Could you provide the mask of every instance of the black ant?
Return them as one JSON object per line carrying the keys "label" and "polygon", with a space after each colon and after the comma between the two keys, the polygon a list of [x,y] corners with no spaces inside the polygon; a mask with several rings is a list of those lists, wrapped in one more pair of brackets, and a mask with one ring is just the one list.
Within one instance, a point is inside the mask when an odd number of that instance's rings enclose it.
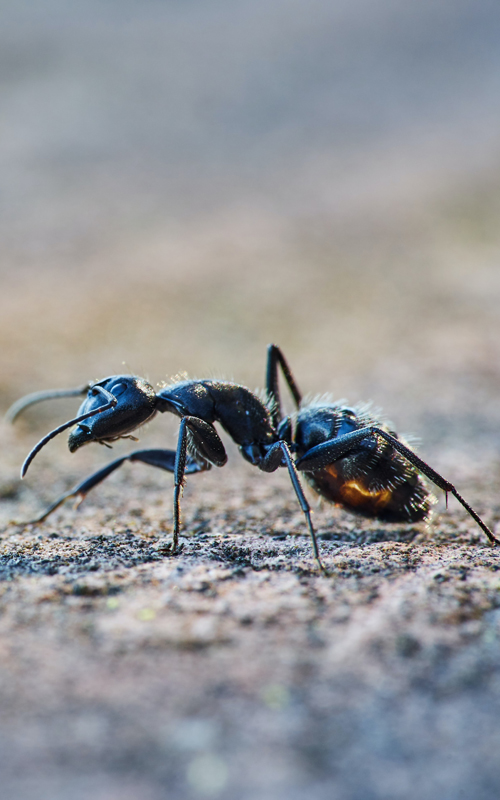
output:
{"label": "black ant", "polygon": [[[171,412],[181,418],[176,450],[157,449],[139,450],[114,460],[64,494],[33,522],[41,522],[67,499],[74,496],[82,501],[87,493],[126,461],[137,461],[172,472],[174,476],[174,497],[172,554],[177,553],[180,522],[180,496],[185,475],[208,470],[212,465],[223,466],[227,460],[225,448],[214,426],[217,421],[236,443],[245,459],[266,473],[287,466],[295,492],[307,522],[316,560],[322,569],[310,508],[300,483],[298,472],[302,472],[314,490],[329,501],[341,504],[350,511],[392,522],[416,522],[427,518],[432,500],[419,472],[426,476],[440,488],[456,497],[494,544],[500,542],[452,485],[421,459],[391,431],[364,411],[326,402],[302,405],[302,397],[281,350],[274,345],[269,345],[266,378],[267,397],[265,402],[244,386],[230,382],[209,380],[186,380],[169,385],[156,392],[148,382],[136,376],[118,375],[73,389],[38,392],[22,398],[9,409],[6,417],[12,421],[28,406],[46,399],[87,395],[76,417],[50,432],[31,450],[22,467],[21,478],[25,475],[32,460],[44,445],[64,430],[76,426],[69,436],[68,445],[71,452],[92,441],[107,445],[121,438],[133,438],[130,433],[152,419],[157,412]],[[278,379],[281,369],[298,410],[291,416],[282,416]]]}
{"label": "black ant", "polygon": [[[24,462],[21,472],[23,478],[31,462],[47,442],[68,428],[76,426],[69,436],[68,445],[71,452],[90,442],[98,442],[108,446],[117,439],[130,437],[131,432],[152,419],[157,412],[171,412],[181,418],[176,451],[161,449],[135,451],[113,461],[64,494],[32,523],[41,522],[68,498],[76,497],[82,500],[88,492],[126,461],[139,461],[174,473],[174,497],[172,553],[177,553],[180,522],[180,496],[185,474],[207,471],[214,465],[221,467],[227,462],[227,453],[213,423],[218,421],[239,447],[244,458],[265,472],[271,472],[286,464],[301,507],[306,517],[316,559],[321,566],[315,533],[312,525],[310,508],[302,489],[288,442],[279,437],[270,407],[245,387],[231,382],[207,380],[186,380],[167,386],[156,393],[151,385],[142,378],[128,375],[118,375],[73,389],[36,392],[20,399],[6,413],[11,422],[28,406],[46,399],[87,395],[76,417],[60,426],[43,438],[31,451]],[[296,394],[297,403],[300,396],[287,370],[288,379]]]}

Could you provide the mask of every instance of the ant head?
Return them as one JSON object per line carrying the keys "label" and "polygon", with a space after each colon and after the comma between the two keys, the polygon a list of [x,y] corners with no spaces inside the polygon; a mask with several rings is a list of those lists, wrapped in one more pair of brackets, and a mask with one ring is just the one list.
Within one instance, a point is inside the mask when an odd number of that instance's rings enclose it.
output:
{"label": "ant head", "polygon": [[69,452],[74,452],[83,445],[92,442],[105,442],[112,441],[130,433],[153,417],[156,411],[156,395],[152,386],[143,379],[133,376],[120,375],[108,377],[91,385],[87,395],[78,412],[78,418],[93,411],[106,404],[102,394],[107,393],[117,401],[113,407],[89,417],[78,424],[71,432],[68,439]]}

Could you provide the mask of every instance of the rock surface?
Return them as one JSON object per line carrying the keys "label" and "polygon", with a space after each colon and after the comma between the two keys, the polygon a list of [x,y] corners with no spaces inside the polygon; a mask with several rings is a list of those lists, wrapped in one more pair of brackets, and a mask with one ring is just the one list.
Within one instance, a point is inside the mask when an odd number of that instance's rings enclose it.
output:
{"label": "rock surface", "polygon": [[471,520],[454,506],[429,526],[382,526],[331,508],[318,509],[314,516],[329,576],[319,575],[286,474],[264,476],[236,462],[231,470],[191,477],[184,495],[184,549],[179,557],[168,557],[168,494],[158,478],[131,480],[130,473],[102,488],[76,512],[66,507],[41,526],[11,527],[3,533],[0,555],[0,637],[1,767],[5,796],[28,798],[146,797],[311,798],[390,798],[435,798],[438,785],[444,797],[472,796],[491,800],[500,784],[500,764],[497,758],[500,664],[500,559]]}

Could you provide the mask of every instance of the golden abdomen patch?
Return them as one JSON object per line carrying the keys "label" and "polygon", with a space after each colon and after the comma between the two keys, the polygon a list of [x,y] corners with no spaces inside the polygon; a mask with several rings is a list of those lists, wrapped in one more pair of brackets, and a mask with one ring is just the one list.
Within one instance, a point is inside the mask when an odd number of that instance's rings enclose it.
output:
{"label": "golden abdomen patch", "polygon": [[313,474],[309,480],[317,491],[324,497],[332,502],[341,504],[368,516],[377,516],[391,501],[393,494],[392,489],[381,489],[377,491],[369,491],[361,478],[346,481],[339,478],[338,472],[332,464],[331,465]]}
{"label": "golden abdomen patch", "polygon": [[343,504],[357,508],[365,506],[372,508],[374,513],[385,508],[392,498],[392,491],[389,489],[383,489],[376,492],[371,492],[361,485],[359,481],[349,481],[339,486]]}

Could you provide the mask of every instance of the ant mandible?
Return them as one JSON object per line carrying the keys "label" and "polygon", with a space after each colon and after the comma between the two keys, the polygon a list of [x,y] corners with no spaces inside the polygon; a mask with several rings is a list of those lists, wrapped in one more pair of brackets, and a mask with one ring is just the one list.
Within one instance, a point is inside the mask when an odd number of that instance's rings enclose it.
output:
{"label": "ant mandible", "polygon": [[[73,497],[83,500],[87,493],[126,461],[137,461],[172,472],[174,476],[174,494],[172,554],[177,553],[180,524],[180,497],[185,475],[209,470],[212,465],[223,466],[227,460],[225,448],[214,426],[217,421],[236,443],[245,459],[266,473],[286,465],[309,530],[316,560],[323,571],[310,510],[297,473],[302,472],[313,489],[324,498],[353,512],[391,522],[413,522],[427,519],[432,499],[421,477],[421,472],[447,494],[453,494],[495,545],[500,542],[452,485],[413,452],[397,435],[364,411],[326,402],[302,404],[302,397],[286,360],[278,346],[269,345],[266,376],[267,403],[244,386],[226,381],[186,380],[169,385],[156,392],[148,382],[136,376],[118,375],[73,389],[36,392],[20,399],[6,413],[11,422],[29,405],[52,398],[87,395],[76,417],[50,432],[31,450],[22,467],[21,478],[25,475],[32,460],[44,445],[64,430],[76,426],[69,436],[68,445],[71,453],[90,441],[107,445],[121,438],[133,438],[130,433],[152,419],[159,412],[171,412],[181,418],[176,450],[157,449],[139,450],[114,460],[65,493],[32,523],[41,522],[67,499]],[[279,387],[279,369],[281,369],[298,411],[292,416],[282,416]]]}

